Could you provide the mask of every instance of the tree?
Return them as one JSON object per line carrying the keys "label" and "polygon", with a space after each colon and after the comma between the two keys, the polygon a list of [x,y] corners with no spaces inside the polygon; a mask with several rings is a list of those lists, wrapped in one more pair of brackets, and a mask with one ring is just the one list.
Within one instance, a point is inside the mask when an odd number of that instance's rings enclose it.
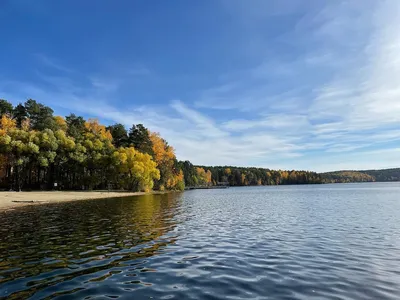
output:
{"label": "tree", "polygon": [[13,112],[13,105],[9,102],[3,99],[0,99],[0,116],[2,116],[6,114],[11,116]]}
{"label": "tree", "polygon": [[22,123],[28,116],[25,106],[23,104],[19,103],[14,109],[13,112],[13,116],[16,121],[17,127],[20,128],[21,128]]}
{"label": "tree", "polygon": [[64,119],[66,119],[67,127],[67,134],[73,137],[77,140],[81,140],[85,131],[85,122],[86,122],[84,118],[80,116],[79,117],[74,114],[71,114]]}
{"label": "tree", "polygon": [[108,126],[107,129],[111,133],[113,140],[114,146],[118,148],[119,147],[125,147],[129,146],[128,134],[125,128],[122,124],[113,124],[115,125]]}
{"label": "tree", "polygon": [[7,158],[7,162],[12,170],[13,179],[11,188],[20,191],[26,179],[28,167],[35,159],[37,154],[39,154],[39,146],[34,142],[37,133],[33,131],[28,132],[17,128],[10,128],[7,130],[2,128],[0,142],[0,150]]}
{"label": "tree", "polygon": [[184,184],[184,179],[180,172],[179,165],[176,159],[175,153],[173,147],[169,146],[167,142],[157,133],[152,132],[149,137],[151,141],[152,147],[153,157],[160,171],[160,178],[155,184],[156,188],[160,190],[169,189],[181,189]]}
{"label": "tree", "polygon": [[27,115],[30,120],[32,129],[37,130],[51,129],[55,129],[56,125],[53,116],[53,110],[49,107],[42,104],[36,102],[35,100],[29,99],[24,104],[27,114]]}
{"label": "tree", "polygon": [[153,161],[150,155],[138,151],[132,147],[127,148],[120,148],[114,152],[114,157],[121,179],[122,183],[126,185],[130,190],[139,191],[148,191],[153,188],[154,180],[158,180],[160,177],[160,171],[156,168],[157,164]]}
{"label": "tree", "polygon": [[74,153],[76,146],[74,139],[71,137],[67,136],[64,130],[59,129],[53,133],[58,146],[55,152],[55,157],[52,161],[50,167],[49,187],[53,188],[55,182],[62,184],[64,187],[69,186],[68,174],[70,170],[71,162],[72,159],[71,154]]}
{"label": "tree", "polygon": [[0,130],[5,131],[3,132],[7,133],[12,129],[16,128],[16,121],[10,118],[8,115],[5,114],[1,116],[0,123]]}
{"label": "tree", "polygon": [[193,164],[189,161],[179,162],[179,170],[180,168],[183,172],[184,176],[184,184],[187,186],[193,187],[197,185],[198,183],[196,176],[196,170]]}
{"label": "tree", "polygon": [[86,149],[86,158],[84,166],[85,166],[87,170],[84,180],[85,185],[92,189],[99,186],[104,185],[105,179],[110,177],[112,167],[110,159],[114,150],[111,133],[107,130],[105,126],[100,124],[97,119],[89,119],[85,124],[85,129],[83,145]]}
{"label": "tree", "polygon": [[151,141],[149,130],[146,128],[141,124],[136,124],[138,125],[132,125],[131,129],[129,131],[129,138],[128,140],[130,145],[131,145],[136,149],[144,153],[145,153],[149,154],[153,156],[154,152],[153,151],[152,139]]}
{"label": "tree", "polygon": [[201,185],[206,185],[207,183],[207,176],[206,172],[203,168],[199,167],[197,167],[196,170],[198,181],[198,184]]}
{"label": "tree", "polygon": [[65,132],[66,131],[67,131],[68,126],[66,121],[63,117],[59,116],[55,116],[54,119],[56,127],[56,129],[59,129]]}

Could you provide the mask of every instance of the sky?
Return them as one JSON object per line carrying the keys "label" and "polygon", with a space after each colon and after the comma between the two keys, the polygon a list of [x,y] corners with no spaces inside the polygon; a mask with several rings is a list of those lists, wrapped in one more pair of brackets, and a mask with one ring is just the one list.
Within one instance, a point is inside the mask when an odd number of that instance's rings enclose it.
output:
{"label": "sky", "polygon": [[162,135],[175,149],[178,159],[202,165],[224,165],[265,167],[273,169],[296,169],[322,171],[400,167],[400,0],[338,0],[334,1],[306,0],[208,0],[197,1],[177,0],[86,0],[1,0],[0,5],[0,97],[16,104],[31,98],[52,107],[57,115],[79,114],[87,118],[97,117],[103,124],[122,123],[128,127],[140,123]]}

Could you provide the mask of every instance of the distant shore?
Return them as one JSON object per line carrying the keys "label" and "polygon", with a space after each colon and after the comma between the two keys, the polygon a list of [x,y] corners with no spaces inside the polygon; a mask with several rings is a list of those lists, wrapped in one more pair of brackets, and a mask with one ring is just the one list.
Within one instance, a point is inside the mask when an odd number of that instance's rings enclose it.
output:
{"label": "distant shore", "polygon": [[5,192],[0,192],[0,211],[9,210],[28,205],[37,205],[51,203],[56,203],[80,200],[82,200],[112,198],[123,197],[136,196],[150,194],[161,194],[165,192],[126,192],[110,191],[112,192],[104,191],[43,191],[21,192],[16,192],[9,191]]}

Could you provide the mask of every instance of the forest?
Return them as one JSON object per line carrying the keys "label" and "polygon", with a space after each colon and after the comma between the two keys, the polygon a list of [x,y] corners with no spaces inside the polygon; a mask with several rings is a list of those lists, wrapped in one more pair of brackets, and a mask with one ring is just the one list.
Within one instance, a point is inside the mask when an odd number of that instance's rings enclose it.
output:
{"label": "forest", "polygon": [[1,118],[0,123],[1,185],[3,189],[22,190],[48,189],[79,190],[106,189],[121,189],[137,191],[148,191],[152,189],[163,190],[184,190],[183,172],[179,169],[173,148],[157,133],[151,132],[141,124],[133,125],[128,132],[122,124],[115,124],[107,127],[99,123],[97,119],[88,119],[72,114],[64,118],[60,116],[54,116],[51,108],[29,98],[25,103],[14,106],[6,100],[0,100],[0,108]]}
{"label": "forest", "polygon": [[151,131],[141,124],[134,124],[127,130],[123,124],[103,125],[96,119],[88,119],[72,114],[65,117],[54,115],[53,109],[32,99],[14,106],[9,102],[0,98],[0,188],[4,190],[100,190],[129,190],[133,191],[168,190],[182,190],[186,187],[192,187],[222,185],[236,186],[259,185],[306,184],[334,183],[339,182],[388,181],[400,180],[400,169],[361,171],[344,171],[324,173],[290,170],[273,170],[262,168],[249,168],[226,166],[197,166],[188,161],[178,161],[173,147],[157,133]]}
{"label": "forest", "polygon": [[203,176],[203,178],[207,178],[209,184],[216,185],[242,186],[255,185],[272,185],[295,184],[316,184],[323,183],[322,178],[316,172],[302,171],[298,171],[294,170],[290,171],[282,170],[272,170],[263,168],[223,166],[203,166],[197,167],[198,169],[196,173],[193,172],[189,162],[184,162],[182,166],[186,184],[190,186],[195,186],[199,183],[196,177],[197,173],[202,173],[205,169],[207,176]]}
{"label": "forest", "polygon": [[359,172],[370,175],[371,176],[376,180],[374,181],[385,182],[396,181],[400,181],[400,168],[394,168],[390,169],[374,170],[359,171]]}
{"label": "forest", "polygon": [[[275,185],[298,184],[315,184],[338,183],[365,182],[373,182],[400,181],[400,168],[396,169],[356,171],[342,171],[319,173],[307,171],[291,170],[273,170],[262,168],[253,168],[225,166],[211,167],[202,166],[199,171],[206,170],[210,173],[208,177],[211,178],[210,184],[217,185],[239,186],[256,185]],[[198,184],[196,176],[190,175],[191,167],[187,168],[183,164],[182,169],[184,170],[185,182],[193,187]],[[189,165],[188,161],[185,165]]]}
{"label": "forest", "polygon": [[393,168],[391,169],[372,170],[350,171],[337,171],[333,172],[321,173],[321,175],[325,180],[327,182],[369,182],[374,181],[379,182],[383,182],[400,181],[400,168]]}

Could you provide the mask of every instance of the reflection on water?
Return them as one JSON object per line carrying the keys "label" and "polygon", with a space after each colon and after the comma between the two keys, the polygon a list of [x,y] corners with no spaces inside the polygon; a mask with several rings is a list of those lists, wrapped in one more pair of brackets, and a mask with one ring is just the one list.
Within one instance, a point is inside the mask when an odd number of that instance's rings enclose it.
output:
{"label": "reflection on water", "polygon": [[26,298],[36,293],[38,298],[71,293],[93,286],[113,275],[129,269],[125,281],[125,290],[130,290],[130,283],[148,285],[135,278],[139,272],[150,272],[154,271],[143,266],[146,258],[162,252],[166,245],[174,242],[175,238],[173,230],[178,219],[174,217],[180,212],[181,194],[166,194],[164,195],[149,195],[131,198],[95,200],[23,208],[2,214],[0,224],[0,297],[8,296],[10,300]]}
{"label": "reflection on water", "polygon": [[377,183],[351,184],[232,188],[217,190],[195,190],[182,193],[102,200],[92,200],[21,208],[14,211],[0,213],[0,298],[17,299],[116,299],[348,299],[400,299],[400,183],[383,184]]}

